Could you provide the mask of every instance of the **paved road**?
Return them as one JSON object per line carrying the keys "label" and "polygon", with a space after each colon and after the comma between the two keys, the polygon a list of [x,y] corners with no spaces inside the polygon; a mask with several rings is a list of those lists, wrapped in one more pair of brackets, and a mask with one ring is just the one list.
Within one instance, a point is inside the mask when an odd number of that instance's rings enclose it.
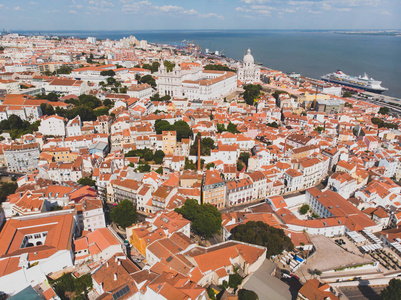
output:
{"label": "paved road", "polygon": [[251,290],[255,292],[258,296],[260,300],[287,300],[294,299],[290,291],[290,287],[286,284],[277,278],[270,275],[275,264],[270,261],[266,259],[261,267],[254,273],[250,277],[243,287],[245,289]]}
{"label": "paved road", "polygon": [[358,286],[356,287],[344,287],[338,288],[340,292],[341,293],[350,300],[362,300],[366,299],[373,300],[377,300],[381,299],[380,294],[381,290],[386,286]]}

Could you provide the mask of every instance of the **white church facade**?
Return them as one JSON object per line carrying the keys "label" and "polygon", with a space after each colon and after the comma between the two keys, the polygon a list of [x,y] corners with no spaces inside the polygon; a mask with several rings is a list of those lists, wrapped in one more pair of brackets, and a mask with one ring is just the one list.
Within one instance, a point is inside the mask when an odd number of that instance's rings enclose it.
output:
{"label": "white church facade", "polygon": [[260,67],[254,63],[254,58],[251,54],[251,50],[249,48],[246,55],[244,55],[242,66],[241,65],[238,69],[238,80],[246,84],[251,83],[259,83],[260,81]]}

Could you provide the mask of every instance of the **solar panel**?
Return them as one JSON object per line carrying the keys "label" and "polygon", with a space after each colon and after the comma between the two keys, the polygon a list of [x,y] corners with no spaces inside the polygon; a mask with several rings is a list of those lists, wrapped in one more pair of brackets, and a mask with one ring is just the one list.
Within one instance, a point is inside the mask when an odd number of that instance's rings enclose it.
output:
{"label": "solar panel", "polygon": [[125,286],[121,289],[115,293],[113,295],[113,299],[115,300],[119,299],[123,296],[127,294],[130,290],[127,284],[126,286]]}

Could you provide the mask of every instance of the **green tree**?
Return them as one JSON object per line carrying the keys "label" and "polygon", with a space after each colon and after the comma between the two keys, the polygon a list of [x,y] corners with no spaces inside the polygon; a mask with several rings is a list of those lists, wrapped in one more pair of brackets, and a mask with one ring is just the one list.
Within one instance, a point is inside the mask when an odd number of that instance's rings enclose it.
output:
{"label": "green tree", "polygon": [[101,108],[94,110],[95,117],[96,116],[109,115],[109,108],[107,107],[102,107],[104,108]]}
{"label": "green tree", "polygon": [[163,168],[161,165],[155,172],[161,175],[163,174]]}
{"label": "green tree", "polygon": [[346,91],[343,93],[343,97],[347,98],[352,97],[352,93],[350,91]]}
{"label": "green tree", "polygon": [[314,129],[314,130],[318,132],[319,134],[323,132],[325,130],[324,127],[320,126],[319,126]]}
{"label": "green tree", "polygon": [[54,110],[53,106],[49,105],[51,104],[42,103],[40,106],[41,109],[44,116],[45,115],[50,116],[55,114],[55,110]]}
{"label": "green tree", "polygon": [[381,294],[380,294],[383,300],[400,300],[401,298],[401,280],[399,279],[394,278],[392,279],[391,279],[388,286],[382,290]]}
{"label": "green tree", "polygon": [[261,85],[256,85],[250,84],[244,86],[245,91],[243,94],[244,99],[247,104],[250,105],[254,105],[255,101],[259,96],[262,89]]}
{"label": "green tree", "polygon": [[206,164],[206,169],[209,170],[210,170],[210,169],[215,167],[215,165],[212,161],[211,163]]}
{"label": "green tree", "polygon": [[44,96],[44,99],[46,99],[52,102],[57,102],[59,100],[59,96],[56,93],[52,92]]}
{"label": "green tree", "polygon": [[152,75],[146,75],[142,77],[141,78],[141,83],[146,83],[153,87],[156,87],[156,82],[154,78],[153,79]]}
{"label": "green tree", "polygon": [[308,212],[310,208],[308,204],[304,204],[300,209],[300,213],[303,215],[304,215]]}
{"label": "green tree", "polygon": [[243,279],[239,274],[235,273],[229,275],[229,281],[228,283],[229,287],[234,288],[232,289],[237,289],[237,288],[241,283]]}
{"label": "green tree", "polygon": [[224,124],[217,123],[217,132],[219,133],[223,133],[221,132],[227,131]]}
{"label": "green tree", "polygon": [[165,153],[161,150],[157,150],[154,155],[154,160],[156,164],[162,164],[163,160],[164,156],[165,158]]}
{"label": "green tree", "polygon": [[92,109],[99,107],[102,105],[102,101],[100,100],[96,97],[92,95],[88,95],[84,94],[82,95],[78,96],[80,105],[85,106]]}
{"label": "green tree", "polygon": [[54,72],[56,74],[70,74],[72,71],[72,67],[64,65],[64,66],[61,67]]}
{"label": "green tree", "polygon": [[241,161],[237,161],[237,171],[241,172],[244,168],[245,167],[243,163]]}
{"label": "green tree", "polygon": [[167,70],[167,72],[171,72],[174,68],[175,67],[175,63],[173,63],[167,60],[166,59],[163,63]]}
{"label": "green tree", "polygon": [[109,77],[105,80],[107,81],[107,85],[114,85],[116,83],[116,79],[112,77]]}
{"label": "green tree", "polygon": [[108,106],[109,107],[113,105],[113,102],[109,99],[108,98],[104,100],[103,103],[104,106]]}
{"label": "green tree", "polygon": [[149,172],[151,168],[149,164],[145,163],[147,164],[139,164],[137,168],[137,169],[140,173],[144,173]]}
{"label": "green tree", "polygon": [[295,248],[291,240],[285,233],[282,229],[278,229],[260,221],[256,222],[250,221],[245,224],[242,224],[237,226],[231,230],[232,235],[232,239],[244,242],[258,245],[263,246],[267,248],[267,257],[274,255],[282,254],[283,250],[291,251]]}
{"label": "green tree", "polygon": [[208,289],[207,287],[207,291],[209,298],[209,299],[214,300],[216,300],[216,295],[213,289],[214,288],[209,287]]}
{"label": "green tree", "polygon": [[1,182],[0,191],[0,203],[4,202],[7,198],[9,195],[14,194],[16,190],[18,187],[17,183],[13,182]]}
{"label": "green tree", "polygon": [[109,70],[107,70],[101,71],[100,75],[103,76],[114,77],[116,75],[114,71],[111,69]]}
{"label": "green tree", "polygon": [[221,214],[217,209],[217,208],[210,204],[200,204],[194,199],[188,199],[185,203],[181,208],[176,208],[175,211],[183,215],[183,217],[191,221],[192,225],[191,226],[195,233],[207,239],[211,237],[216,233],[218,233],[221,229],[221,225],[222,221]]}
{"label": "green tree", "polygon": [[259,299],[256,293],[253,291],[252,290],[240,289],[238,292],[238,299],[241,300],[257,300]]}
{"label": "green tree", "polygon": [[278,123],[274,121],[274,122],[269,123],[265,124],[270,127],[277,128],[279,128],[279,124]]}
{"label": "green tree", "polygon": [[79,185],[80,184],[84,186],[88,185],[89,186],[95,186],[96,182],[97,181],[90,179],[92,178],[86,177],[82,177],[84,178],[81,178],[77,181]]}
{"label": "green tree", "polygon": [[248,166],[248,162],[250,157],[250,153],[248,152],[241,152],[239,157],[239,161],[240,160],[246,165],[244,166]]}
{"label": "green tree", "polygon": [[142,67],[143,69],[147,69],[151,71],[151,73],[157,72],[160,66],[160,63],[156,62],[153,62],[152,65],[147,64],[143,64]]}
{"label": "green tree", "polygon": [[381,107],[379,111],[377,112],[380,114],[381,114],[385,115],[389,113],[390,109],[387,107]]}
{"label": "green tree", "polygon": [[228,67],[223,65],[215,64],[209,64],[204,67],[204,70],[212,70],[225,71],[236,72],[236,70],[232,69],[231,69]]}
{"label": "green tree", "polygon": [[118,203],[116,207],[112,209],[110,214],[112,222],[116,223],[116,224],[124,229],[130,226],[137,221],[137,215],[136,210],[132,202],[126,199]]}
{"label": "green tree", "polygon": [[[208,137],[201,139],[201,155],[204,156],[204,155],[209,156],[211,155],[211,150],[215,149],[215,143],[213,139]],[[190,155],[198,155],[198,145],[199,139],[197,138],[195,142],[191,147],[190,151]]]}
{"label": "green tree", "polygon": [[176,131],[177,137],[177,141],[180,141],[185,138],[186,139],[190,137],[192,137],[193,133],[190,127],[187,122],[183,121],[176,121],[173,126],[175,131]]}
{"label": "green tree", "polygon": [[227,131],[234,134],[239,133],[241,132],[237,129],[237,125],[234,124],[230,122],[227,127]]}

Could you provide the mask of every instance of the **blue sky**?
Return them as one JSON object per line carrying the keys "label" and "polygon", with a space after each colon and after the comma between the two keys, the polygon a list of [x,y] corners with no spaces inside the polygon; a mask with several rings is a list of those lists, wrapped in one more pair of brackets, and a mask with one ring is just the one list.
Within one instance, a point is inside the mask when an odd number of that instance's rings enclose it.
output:
{"label": "blue sky", "polygon": [[0,29],[21,30],[133,30],[158,29],[401,29],[401,0],[40,0],[0,0]]}

